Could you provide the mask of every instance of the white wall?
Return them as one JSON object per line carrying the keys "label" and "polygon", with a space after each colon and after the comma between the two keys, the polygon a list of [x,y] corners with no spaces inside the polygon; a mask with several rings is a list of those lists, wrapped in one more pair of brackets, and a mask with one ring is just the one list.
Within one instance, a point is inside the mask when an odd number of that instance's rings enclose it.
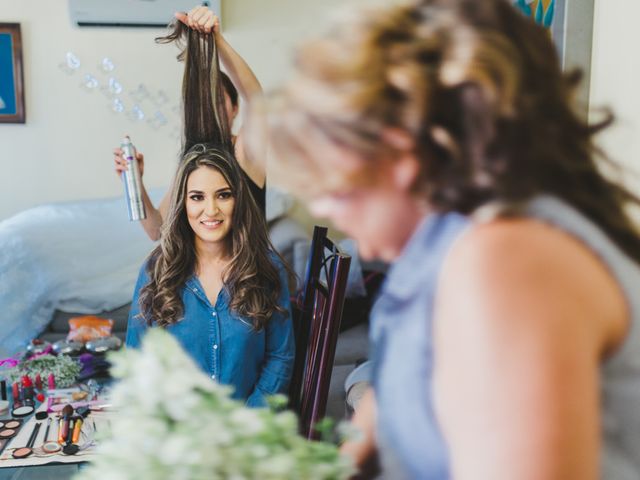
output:
{"label": "white wall", "polygon": [[[107,97],[96,91],[88,93],[79,87],[83,74],[88,72],[105,81],[109,76],[100,73],[98,62],[106,55],[117,65],[113,73],[129,92],[142,82],[153,92],[163,90],[172,99],[170,106],[178,104],[182,70],[175,60],[176,49],[172,46],[154,45],[153,38],[163,30],[110,28],[80,28],[70,25],[66,0],[0,0],[0,21],[21,23],[22,32],[27,124],[0,124],[0,220],[26,208],[46,202],[113,196],[121,193],[121,183],[113,172],[111,151],[127,132],[146,157],[145,182],[149,188],[168,184],[177,159],[179,142],[176,136],[179,117],[170,107],[162,108],[173,126],[155,130],[145,123],[134,123],[122,115],[109,111]],[[316,28],[319,22],[333,6],[367,1],[315,0],[222,0],[224,35],[250,64],[265,87],[271,88],[285,75],[291,51],[297,42]],[[81,72],[70,77],[59,68],[68,50],[74,52],[82,61]],[[152,114],[149,101],[141,104]]]}
{"label": "white wall", "polygon": [[590,112],[593,120],[598,119],[598,107],[611,107],[617,118],[616,124],[601,135],[600,143],[611,158],[621,163],[630,171],[625,178],[639,195],[640,193],[640,178],[636,178],[640,172],[640,55],[635,51],[640,42],[640,30],[636,25],[635,19],[640,18],[640,3],[636,0],[596,0],[595,7],[594,34],[590,102]]}
{"label": "white wall", "polygon": [[[26,208],[45,202],[80,199],[116,195],[121,191],[121,183],[113,172],[111,150],[126,132],[142,146],[150,158],[147,178],[150,185],[166,183],[178,144],[169,133],[156,132],[145,123],[137,124],[109,110],[107,97],[97,91],[89,93],[79,88],[84,72],[90,72],[103,81],[107,76],[99,73],[98,62],[106,55],[117,65],[113,73],[128,92],[142,82],[152,90],[163,89],[177,104],[180,71],[175,62],[174,48],[157,46],[153,43],[154,30],[80,29],[71,26],[65,1],[20,0],[0,0],[0,17],[3,21],[20,22],[22,31],[26,113],[26,124],[0,124],[0,219]],[[64,61],[67,50],[74,52],[82,62],[81,70],[70,76],[57,66]]]}
{"label": "white wall", "polygon": [[[79,28],[71,26],[65,0],[0,0],[0,20],[21,22],[22,29],[27,117],[26,125],[0,124],[0,220],[25,208],[46,202],[118,195],[121,191],[121,184],[112,171],[111,150],[126,132],[147,156],[146,182],[149,187],[165,185],[169,180],[176,161],[179,141],[174,137],[178,116],[169,109],[164,109],[175,127],[154,130],[145,123],[137,124],[108,110],[106,98],[100,92],[87,93],[78,87],[81,79],[78,73],[71,78],[57,67],[70,49],[83,61],[82,72],[92,72],[102,80],[97,64],[103,56],[109,56],[116,64],[115,74],[128,91],[142,82],[153,91],[163,89],[172,100],[171,106],[178,102],[181,68],[175,61],[175,48],[155,45],[152,38],[160,32],[153,30]],[[636,85],[640,77],[640,58],[632,52],[640,42],[640,32],[633,21],[640,16],[640,2],[633,0],[596,0],[590,106],[609,105],[619,117],[618,125],[603,135],[602,143],[612,157],[640,172],[640,97]],[[297,42],[315,29],[335,6],[347,3],[371,3],[366,0],[268,0],[223,0],[223,21],[227,38],[248,61],[266,88],[274,87],[287,73],[291,51]]]}

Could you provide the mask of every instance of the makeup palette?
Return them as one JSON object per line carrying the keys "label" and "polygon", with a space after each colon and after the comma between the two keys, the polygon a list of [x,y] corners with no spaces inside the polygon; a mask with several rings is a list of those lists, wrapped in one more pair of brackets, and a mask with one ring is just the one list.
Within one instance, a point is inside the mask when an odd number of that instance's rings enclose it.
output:
{"label": "makeup palette", "polygon": [[0,454],[12,438],[16,436],[20,429],[23,423],[23,420],[0,420]]}
{"label": "makeup palette", "polygon": [[18,432],[22,424],[22,420],[7,420],[3,421],[0,421],[0,439],[9,439],[14,437]]}

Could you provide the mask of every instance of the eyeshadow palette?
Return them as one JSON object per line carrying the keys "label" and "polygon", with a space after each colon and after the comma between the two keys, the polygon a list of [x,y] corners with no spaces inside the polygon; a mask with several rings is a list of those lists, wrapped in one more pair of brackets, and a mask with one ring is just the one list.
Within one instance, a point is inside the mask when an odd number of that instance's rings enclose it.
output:
{"label": "eyeshadow palette", "polygon": [[19,419],[9,419],[5,420],[0,420],[0,454],[9,442],[16,436],[23,424],[23,420]]}

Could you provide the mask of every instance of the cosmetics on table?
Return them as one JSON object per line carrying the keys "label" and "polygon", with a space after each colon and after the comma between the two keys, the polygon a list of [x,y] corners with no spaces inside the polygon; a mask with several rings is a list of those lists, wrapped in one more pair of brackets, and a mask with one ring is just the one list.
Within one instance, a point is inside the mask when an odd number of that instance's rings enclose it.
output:
{"label": "cosmetics on table", "polygon": [[0,420],[0,454],[6,446],[18,433],[23,424],[23,420]]}
{"label": "cosmetics on table", "polygon": [[77,444],[79,440],[80,436],[81,429],[83,424],[83,419],[81,416],[78,416],[74,417],[74,425],[72,433],[71,443]]}
{"label": "cosmetics on table", "polygon": [[28,405],[16,404],[12,410],[10,414],[14,417],[19,418],[25,417],[31,415],[34,411],[35,410],[34,406],[30,405]]}
{"label": "cosmetics on table", "polygon": [[18,432],[23,422],[22,420],[2,420],[0,423],[0,439],[9,439],[14,437]]}
{"label": "cosmetics on table", "polygon": [[37,422],[34,426],[26,446],[19,448],[15,449],[12,454],[13,458],[20,459],[26,458],[30,456],[33,452],[33,447],[41,426],[41,422]]}
{"label": "cosmetics on table", "polygon": [[63,408],[61,417],[60,418],[58,437],[58,443],[62,445],[63,444],[67,443],[67,438],[70,432],[70,425],[72,416],[74,410],[72,406],[68,404]]}
{"label": "cosmetics on table", "polygon": [[42,448],[43,452],[49,454],[59,452],[62,448],[58,442],[54,440],[48,440],[49,431],[52,422],[52,418],[49,418],[45,433],[43,440]]}
{"label": "cosmetics on table", "polygon": [[[0,462],[8,460],[20,460],[32,463],[31,457],[50,457],[55,460],[57,454],[74,455],[94,445],[94,440],[90,434],[84,441],[84,434],[83,430],[87,417],[91,412],[93,402],[86,402],[86,405],[79,405],[76,410],[70,402],[59,406],[64,406],[58,414],[50,414],[48,409],[44,408],[46,404],[33,415],[33,420],[25,418],[5,420],[0,420],[0,455],[5,450],[9,449],[9,453],[2,454]],[[16,417],[28,417],[34,413],[36,403],[33,395],[37,389],[38,381],[23,377],[19,382],[10,388],[16,390],[16,400],[12,405],[11,414]],[[90,432],[95,432],[95,421]],[[21,428],[25,433],[19,434]],[[43,421],[48,422],[44,426]]]}
{"label": "cosmetics on table", "polygon": [[6,380],[2,379],[4,380],[0,380],[0,414],[3,414],[8,410],[9,406],[9,402],[7,398],[7,387]]}
{"label": "cosmetics on table", "polygon": [[22,390],[23,404],[33,406],[35,402],[34,398],[35,394],[34,389],[33,382],[30,376],[24,375],[22,378]]}

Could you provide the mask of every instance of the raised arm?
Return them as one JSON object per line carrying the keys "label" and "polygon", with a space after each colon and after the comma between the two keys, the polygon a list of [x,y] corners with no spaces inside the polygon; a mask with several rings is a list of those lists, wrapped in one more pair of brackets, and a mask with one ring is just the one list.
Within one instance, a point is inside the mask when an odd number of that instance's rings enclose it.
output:
{"label": "raised arm", "polygon": [[[263,90],[255,74],[247,63],[226,40],[220,31],[219,20],[216,14],[205,6],[197,6],[187,13],[175,12],[175,17],[188,26],[204,33],[213,33],[216,38],[220,59],[232,82],[237,89],[242,100],[240,105],[244,110],[252,99],[262,94]],[[266,152],[249,152],[244,147],[244,137],[242,126],[236,138],[235,147],[236,158],[245,172],[261,188],[266,182]]]}
{"label": "raised arm", "polygon": [[233,83],[238,90],[243,100],[250,101],[253,96],[258,95],[262,93],[262,88],[256,76],[244,59],[240,56],[226,40],[220,30],[218,16],[206,6],[196,6],[190,12],[186,13],[179,12],[175,14],[176,18],[190,27],[195,29],[204,33],[209,33],[213,32],[216,37],[216,43],[219,49],[220,59]]}

